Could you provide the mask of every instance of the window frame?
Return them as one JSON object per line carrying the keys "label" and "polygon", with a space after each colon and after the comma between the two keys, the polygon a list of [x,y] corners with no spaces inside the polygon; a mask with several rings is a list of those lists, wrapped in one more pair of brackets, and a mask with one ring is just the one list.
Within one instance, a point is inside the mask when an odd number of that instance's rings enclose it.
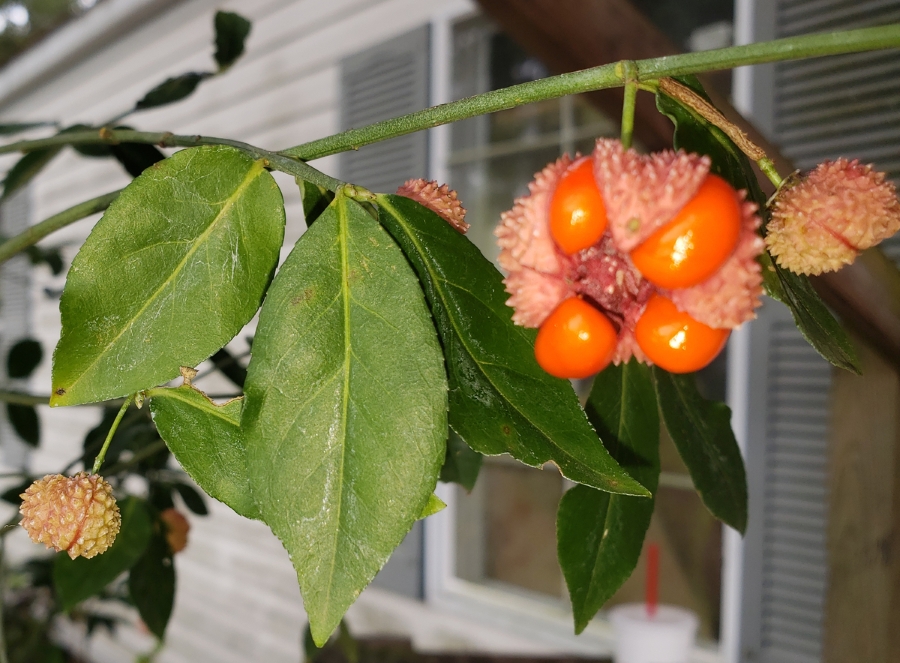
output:
{"label": "window frame", "polygon": [[[423,557],[425,602],[435,609],[464,615],[481,623],[526,637],[535,643],[535,651],[545,647],[552,651],[595,657],[612,654],[614,639],[612,627],[602,614],[595,618],[579,636],[574,635],[570,612],[551,600],[544,601],[512,591],[464,580],[456,575],[456,490],[453,484],[438,483],[436,493],[448,507],[424,521],[424,546]],[[743,561],[742,556],[743,544],[738,533],[726,527],[723,536],[723,555],[720,639],[718,643],[699,643],[692,654],[691,663],[738,663]],[[433,16],[431,26],[431,101],[435,105],[452,101],[453,33],[455,24],[478,15],[469,3],[461,2]],[[744,442],[748,412],[748,377],[750,364],[749,324],[733,334],[728,346],[727,401],[732,410],[735,432],[746,458]],[[429,178],[444,182],[449,180],[451,149],[450,125],[445,125],[429,130]]]}

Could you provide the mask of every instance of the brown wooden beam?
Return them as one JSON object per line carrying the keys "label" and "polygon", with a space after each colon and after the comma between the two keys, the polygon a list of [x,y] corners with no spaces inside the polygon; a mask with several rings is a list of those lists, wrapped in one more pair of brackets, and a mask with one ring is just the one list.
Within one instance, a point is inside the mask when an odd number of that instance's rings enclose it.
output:
{"label": "brown wooden beam", "polygon": [[[627,0],[477,0],[485,13],[527,51],[538,57],[554,72],[562,73],[627,59],[635,60],[675,54],[679,50],[642,14]],[[900,367],[900,282],[900,272],[878,251],[875,257],[864,256],[852,266],[835,273],[812,279],[814,287],[842,318],[847,326],[861,335],[896,366]],[[672,127],[668,119],[656,111],[654,97],[643,93],[638,95],[635,123],[635,137],[651,151],[671,147]],[[710,97],[727,118],[742,128],[754,142],[764,148],[781,173],[793,172],[794,166],[759,131],[736,111],[724,95],[703,79]],[[590,101],[612,117],[620,116],[623,92],[619,89],[597,92],[589,96]],[[765,191],[771,192],[774,188],[759,172],[758,177]]]}
{"label": "brown wooden beam", "polygon": [[[629,3],[623,0],[478,0],[484,12],[528,52],[536,56],[554,73],[563,73],[627,59],[640,59],[678,53],[678,49]],[[657,111],[651,94],[638,95],[635,117],[635,136],[647,149],[654,151],[671,147],[673,131],[671,122]],[[613,118],[621,116],[623,89],[617,88],[587,94],[591,103]],[[648,24],[652,31],[643,31]]]}

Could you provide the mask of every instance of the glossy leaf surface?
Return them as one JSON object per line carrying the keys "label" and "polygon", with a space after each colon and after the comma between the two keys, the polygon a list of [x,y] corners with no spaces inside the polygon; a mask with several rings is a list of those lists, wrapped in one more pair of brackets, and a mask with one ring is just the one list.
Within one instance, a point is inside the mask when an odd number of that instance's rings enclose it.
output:
{"label": "glossy leaf surface", "polygon": [[165,536],[161,531],[157,531],[153,535],[144,553],[131,569],[128,582],[130,596],[147,628],[159,639],[163,639],[168,622],[174,605],[176,578],[172,554]]}
{"label": "glossy leaf surface", "polygon": [[214,19],[216,52],[214,57],[221,71],[229,67],[244,53],[245,41],[251,29],[251,23],[240,15],[232,12],[218,11]]}
{"label": "glossy leaf surface", "polygon": [[667,430],[688,470],[701,499],[712,514],[741,533],[745,532],[747,521],[747,482],[741,453],[731,428],[731,411],[725,404],[704,399],[697,390],[695,376],[691,374],[675,375],[654,367],[653,372],[660,407]]}
{"label": "glossy leaf surface", "polygon": [[255,314],[277,261],[284,231],[284,210],[281,192],[262,164],[231,148],[203,147],[183,151],[147,170],[122,192],[93,230],[73,262],[61,301],[62,335],[54,356],[51,405],[71,405],[123,396],[161,384],[178,375],[180,366],[195,366],[227,343]]}
{"label": "glossy leaf surface", "polygon": [[[580,633],[598,611],[632,573],[638,563],[644,539],[654,508],[654,500],[606,493],[581,485],[566,492],[561,500],[557,517],[558,558],[570,593],[576,633]],[[586,408],[587,413],[613,457],[651,492],[655,494],[660,471],[659,450],[660,431],[657,405],[650,368],[633,360],[628,364],[608,367],[596,377]]]}
{"label": "glossy leaf surface", "polygon": [[297,243],[273,282],[263,306],[248,373],[242,419],[252,491],[264,521],[274,530],[292,557],[316,643],[322,645],[337,626],[344,612],[380,569],[423,510],[435,486],[444,455],[447,432],[446,380],[439,343],[415,275],[391,238],[359,204],[340,195]]}
{"label": "glossy leaf surface", "polygon": [[611,492],[648,495],[646,489],[624,472],[599,441],[580,406],[570,383],[544,373],[534,358],[534,331],[514,326],[500,274],[475,246],[436,214],[403,196],[379,195],[380,220],[398,242],[419,275],[443,344],[450,387],[450,425],[471,448],[483,454],[508,453],[527,465],[538,466],[552,460],[568,479]]}
{"label": "glossy leaf surface", "polygon": [[58,553],[54,562],[53,577],[57,595],[63,609],[67,611],[82,601],[99,593],[122,573],[131,568],[144,553],[150,541],[153,531],[152,519],[145,502],[135,497],[129,497],[119,502],[122,518],[121,529],[113,544],[106,552],[89,559],[79,557],[73,560],[64,552]]}
{"label": "glossy leaf surface", "polygon": [[174,389],[160,388],[149,391],[151,413],[160,435],[188,475],[210,496],[223,502],[241,515],[250,518],[259,518],[259,513],[251,494],[246,454],[240,427],[240,418],[243,399],[234,399],[222,405],[216,405],[201,392],[191,386],[182,386]]}
{"label": "glossy leaf surface", "polygon": [[[808,277],[797,275],[777,267],[766,253],[762,261],[765,286],[768,294],[788,306],[802,335],[825,359],[837,367],[859,373],[858,360],[848,336],[811,286]],[[712,170],[730,182],[734,188],[748,191],[748,198],[757,204],[766,223],[766,198],[759,185],[748,158],[723,132],[693,111],[660,91],[656,96],[658,109],[672,119],[676,126],[674,140],[676,148],[711,156]],[[706,98],[703,88],[694,76],[676,78]]]}

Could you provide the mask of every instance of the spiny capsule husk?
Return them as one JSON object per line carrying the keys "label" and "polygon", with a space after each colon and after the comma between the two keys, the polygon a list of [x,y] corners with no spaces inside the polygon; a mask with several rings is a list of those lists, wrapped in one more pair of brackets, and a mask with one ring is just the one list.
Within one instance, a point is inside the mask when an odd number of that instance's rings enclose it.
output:
{"label": "spiny capsule husk", "polygon": [[470,226],[465,220],[466,210],[459,201],[457,192],[445,184],[439,186],[436,181],[429,181],[420,178],[408,180],[397,189],[397,194],[418,202],[443,218],[460,233],[465,234]]}
{"label": "spiny capsule husk", "polygon": [[609,224],[606,231],[596,244],[569,256],[556,245],[550,230],[549,214],[550,202],[558,184],[575,162],[566,155],[545,167],[529,185],[529,194],[516,200],[511,210],[504,212],[495,233],[501,250],[498,261],[507,272],[505,283],[515,324],[539,328],[555,308],[568,297],[581,296],[597,306],[619,328],[618,343],[612,360],[616,365],[632,358],[647,362],[634,337],[634,328],[653,292],[661,292],[675,302],[677,307],[711,327],[731,329],[755,317],[755,309],[761,304],[761,272],[756,259],[764,248],[756,230],[760,222],[753,204],[741,200],[742,232],[735,251],[709,279],[690,288],[665,292],[645,279],[630,259],[630,251],[676,215],[695,195],[709,172],[709,158],[681,152],[666,152],[644,156],[616,141],[600,138],[591,156],[594,175],[605,205]]}
{"label": "spiny capsule husk", "polygon": [[765,240],[769,250],[780,266],[800,274],[816,274],[836,270],[853,262],[860,251],[872,247],[897,232],[900,227],[900,206],[893,183],[887,181],[884,173],[876,172],[871,165],[861,165],[858,160],[840,159],[820,164],[796,185],[783,187],[775,198]]}
{"label": "spiny capsule husk", "polygon": [[116,538],[121,524],[121,516],[109,483],[99,476],[82,472],[72,477],[60,475],[48,475],[34,482],[21,496],[23,500],[20,509],[22,516],[21,524],[34,542],[41,543],[57,551],[65,551],[73,559],[80,556],[91,558],[106,551]]}

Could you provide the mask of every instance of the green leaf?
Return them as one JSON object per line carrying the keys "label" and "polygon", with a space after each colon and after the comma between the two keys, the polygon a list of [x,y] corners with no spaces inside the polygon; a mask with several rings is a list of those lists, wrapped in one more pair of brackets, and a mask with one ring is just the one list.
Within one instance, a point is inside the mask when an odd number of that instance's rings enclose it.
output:
{"label": "green leaf", "polygon": [[89,559],[79,557],[73,560],[64,552],[57,554],[54,564],[53,575],[56,592],[63,610],[68,611],[82,601],[100,592],[121,574],[131,568],[144,553],[147,548],[153,533],[153,526],[151,517],[145,502],[135,497],[128,497],[119,503],[122,518],[121,529],[113,544],[106,552]]}
{"label": "green leaf", "polygon": [[337,640],[337,645],[344,657],[348,663],[358,663],[360,658],[359,644],[350,631],[346,621],[342,619],[339,628]]}
{"label": "green leaf", "polygon": [[154,533],[144,553],[131,569],[128,581],[130,597],[147,627],[156,637],[162,640],[174,605],[176,579],[172,553],[162,530],[158,526],[158,531]]}
{"label": "green leaf", "polygon": [[18,436],[31,447],[38,447],[40,439],[40,421],[35,407],[30,405],[24,405],[12,403],[6,403],[7,416],[12,427]]}
{"label": "green leaf", "polygon": [[[592,618],[632,573],[638,563],[644,539],[653,512],[654,500],[606,493],[584,486],[576,486],[564,494],[560,503],[557,520],[558,558],[570,593],[576,633],[582,632]],[[660,471],[659,450],[660,433],[657,403],[649,367],[632,360],[628,364],[609,367],[596,376],[586,409],[588,416],[600,434],[612,456],[650,491],[655,494]]]}
{"label": "green leaf", "polygon": [[380,220],[400,245],[420,278],[444,347],[450,387],[450,425],[473,450],[490,455],[507,453],[531,467],[553,461],[566,478],[611,492],[649,496],[647,490],[624,472],[601,444],[586,417],[569,382],[550,376],[538,366],[533,354],[536,332],[513,325],[500,274],[475,246],[432,211],[402,196],[379,194]]}
{"label": "green leaf", "polygon": [[300,191],[303,206],[305,223],[310,226],[330,204],[334,198],[334,193],[323,187],[303,180],[299,178],[294,178]]}
{"label": "green leaf", "polygon": [[713,515],[741,533],[745,532],[747,521],[747,486],[744,466],[740,451],[730,425],[731,411],[725,404],[704,399],[697,390],[694,374],[674,375],[655,367],[653,371],[659,404],[667,430],[688,470],[701,499]]}
{"label": "green leaf", "polygon": [[419,285],[404,256],[385,231],[359,204],[340,195],[298,242],[272,284],[261,313],[248,372],[242,422],[253,494],[262,515],[292,556],[316,644],[324,643],[363,588],[370,582],[422,512],[433,491],[445,453],[447,389],[440,347]]}
{"label": "green leaf", "polygon": [[184,385],[177,388],[161,388],[150,390],[147,394],[150,399],[150,410],[159,433],[185,471],[207,494],[221,501],[244,517],[259,519],[259,512],[251,495],[245,448],[240,429],[240,418],[243,399],[234,399],[219,407],[193,386]]}
{"label": "green leaf", "polygon": [[208,515],[208,509],[202,496],[196,489],[189,485],[184,483],[177,483],[173,486],[182,499],[189,510],[194,514],[202,516]]}
{"label": "green leaf", "polygon": [[36,246],[26,247],[24,252],[28,257],[32,265],[46,264],[54,276],[61,274],[64,268],[62,257],[58,248],[42,249],[44,248]]}
{"label": "green leaf", "polygon": [[153,145],[138,143],[122,143],[109,146],[111,154],[133,178],[143,173],[149,167],[165,159],[165,155]]}
{"label": "green leaf", "polygon": [[0,123],[0,135],[10,135],[23,132],[35,128],[39,128],[47,126],[56,126],[56,123],[52,122],[34,122],[26,123],[10,122],[8,123]]}
{"label": "green leaf", "polygon": [[[766,252],[761,260],[767,294],[789,306],[800,332],[817,352],[833,365],[860,374],[858,359],[847,334],[827,308],[810,284],[808,277],[797,275],[777,267]],[[747,190],[749,199],[757,204],[765,220],[768,213],[766,198],[759,185],[749,159],[723,132],[689,108],[659,91],[656,96],[657,108],[675,123],[674,144],[676,148],[707,155],[712,159],[712,171],[727,180],[737,189]],[[675,77],[681,82],[708,99],[696,77]]]}
{"label": "green leaf", "polygon": [[461,437],[451,430],[448,438],[446,455],[440,474],[440,480],[444,482],[451,482],[461,484],[468,492],[473,489],[482,465],[483,455],[471,449]]}
{"label": "green leaf", "polygon": [[143,110],[169,104],[183,99],[192,94],[201,81],[213,75],[208,72],[189,72],[178,76],[169,78],[149,91],[143,98],[136,103],[135,110]]}
{"label": "green leaf", "polygon": [[8,489],[1,494],[0,495],[0,499],[18,508],[22,502],[21,494],[33,483],[33,479],[28,476],[23,482]]}
{"label": "green leaf", "polygon": [[441,511],[448,505],[440,499],[437,495],[432,494],[429,498],[422,512],[419,516],[419,519],[423,519]]}
{"label": "green leaf", "polygon": [[862,373],[857,354],[849,337],[814,290],[807,276],[796,274],[779,266],[772,261],[774,272],[778,285],[774,287],[767,283],[767,290],[769,295],[787,305],[801,334],[819,354],[833,365],[859,375]]}
{"label": "green leaf", "polygon": [[62,147],[56,147],[36,150],[29,152],[19,159],[8,172],[3,183],[3,193],[0,200],[7,199],[14,193],[29,183],[60,151]]}
{"label": "green leaf", "polygon": [[22,339],[14,344],[7,354],[7,373],[10,378],[25,378],[29,376],[40,363],[43,357],[43,352],[41,344],[37,340],[31,339]]}
{"label": "green leaf", "polygon": [[214,18],[216,48],[215,59],[221,72],[231,66],[244,52],[245,41],[251,29],[251,22],[236,13],[230,12],[218,11]]}
{"label": "green leaf", "polygon": [[69,405],[105,400],[153,387],[178,376],[180,366],[195,366],[227,343],[255,314],[276,265],[283,239],[285,218],[281,191],[260,160],[256,162],[234,148],[216,146],[185,149],[146,171],[122,192],[96,225],[73,262],[60,303],[63,333],[54,355],[51,405]]}

